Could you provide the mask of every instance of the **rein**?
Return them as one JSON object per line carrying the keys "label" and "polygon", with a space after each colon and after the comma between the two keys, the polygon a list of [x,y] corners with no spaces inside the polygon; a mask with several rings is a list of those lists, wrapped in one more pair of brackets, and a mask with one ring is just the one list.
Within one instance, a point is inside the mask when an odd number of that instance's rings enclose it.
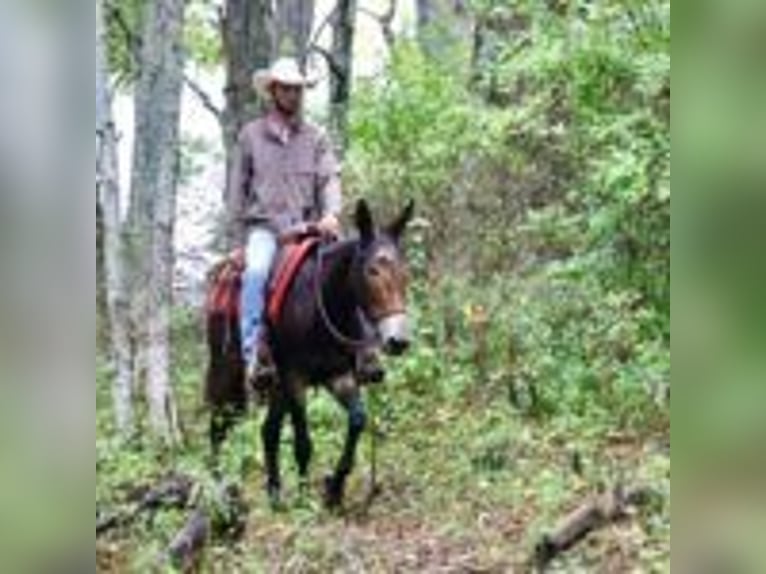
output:
{"label": "rein", "polygon": [[376,343],[374,338],[357,339],[343,333],[333,322],[327,310],[324,297],[321,281],[324,268],[324,254],[323,245],[319,245],[317,249],[317,264],[314,279],[314,287],[316,304],[322,321],[324,326],[335,340],[338,343],[355,351],[367,348]]}

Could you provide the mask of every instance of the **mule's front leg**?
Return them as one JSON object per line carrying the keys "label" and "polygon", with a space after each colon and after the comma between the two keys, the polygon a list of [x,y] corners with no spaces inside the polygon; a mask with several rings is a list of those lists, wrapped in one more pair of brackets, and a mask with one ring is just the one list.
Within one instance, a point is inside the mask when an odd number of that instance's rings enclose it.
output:
{"label": "mule's front leg", "polygon": [[273,393],[270,399],[267,417],[262,428],[262,437],[264,448],[267,479],[266,488],[268,497],[273,508],[278,508],[281,501],[281,481],[279,463],[279,455],[282,425],[285,414],[285,402],[282,397],[274,396],[278,393]]}
{"label": "mule's front leg", "polygon": [[358,388],[341,396],[335,395],[345,409],[348,419],[348,430],[343,453],[334,474],[325,479],[325,499],[328,506],[334,508],[342,505],[345,486],[348,475],[352,472],[355,462],[358,443],[367,423],[367,414]]}

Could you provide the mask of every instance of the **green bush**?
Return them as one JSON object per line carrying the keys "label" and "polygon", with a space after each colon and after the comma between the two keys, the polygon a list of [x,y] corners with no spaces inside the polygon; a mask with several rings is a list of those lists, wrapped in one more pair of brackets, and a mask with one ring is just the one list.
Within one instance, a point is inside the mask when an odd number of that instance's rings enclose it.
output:
{"label": "green bush", "polygon": [[[593,417],[615,426],[655,425],[667,417],[667,405],[657,399],[669,382],[670,195],[669,60],[669,3],[656,1],[625,6],[604,2],[553,10],[534,2],[492,2],[474,6],[483,22],[517,16],[524,26],[512,37],[496,37],[492,58],[478,62],[479,70],[446,69],[420,52],[414,44],[401,43],[392,58],[384,80],[362,86],[353,100],[348,166],[352,190],[386,204],[400,204],[406,196],[419,199],[419,213],[431,225],[419,230],[411,244],[415,282],[413,290],[422,346],[396,370],[416,391],[450,398],[472,396],[477,385],[492,396],[505,396],[503,385],[509,385],[513,400],[528,405],[536,414]],[[484,344],[470,316],[475,307],[490,316]],[[488,356],[477,366],[477,345],[485,345]],[[485,101],[488,87],[507,96]]]}

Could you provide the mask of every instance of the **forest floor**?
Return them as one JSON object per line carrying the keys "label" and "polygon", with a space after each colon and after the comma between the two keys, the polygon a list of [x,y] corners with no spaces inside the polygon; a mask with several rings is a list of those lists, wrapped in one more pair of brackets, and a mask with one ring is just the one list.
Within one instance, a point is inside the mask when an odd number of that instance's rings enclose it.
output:
{"label": "forest floor", "polygon": [[[396,385],[374,391],[385,394],[387,406],[381,414],[378,481],[382,492],[368,506],[370,438],[361,444],[358,465],[348,487],[345,512],[336,515],[323,509],[319,484],[338,456],[344,431],[342,412],[321,391],[310,398],[310,414],[315,444],[312,490],[305,498],[298,497],[289,430],[284,434],[283,463],[286,509],[273,513],[262,490],[263,477],[259,427],[263,412],[256,412],[233,434],[223,460],[229,474],[242,476],[249,512],[246,531],[240,542],[210,546],[202,570],[209,572],[529,572],[529,561],[538,538],[600,488],[618,483],[647,485],[662,494],[662,502],[599,531],[552,564],[551,571],[616,572],[669,572],[670,538],[670,476],[669,427],[640,433],[618,432],[572,419],[533,420],[513,410],[506,398],[477,392],[446,398],[410,393]],[[97,508],[112,505],[122,484],[149,482],[172,471],[206,476],[205,416],[199,407],[197,371],[186,369],[181,382],[187,441],[192,446],[169,458],[120,447],[108,438],[108,397],[104,385],[98,401],[99,431],[97,442]],[[182,524],[189,511],[167,511],[96,541],[98,572],[150,572],[159,554]],[[575,458],[581,461],[581,473],[573,471]]]}

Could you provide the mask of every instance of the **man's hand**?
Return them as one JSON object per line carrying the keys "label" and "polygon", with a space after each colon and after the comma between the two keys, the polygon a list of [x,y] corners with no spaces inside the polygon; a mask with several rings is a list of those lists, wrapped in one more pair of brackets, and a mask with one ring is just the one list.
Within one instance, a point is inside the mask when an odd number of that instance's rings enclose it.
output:
{"label": "man's hand", "polygon": [[340,223],[338,219],[335,215],[330,214],[325,216],[316,223],[316,228],[319,233],[330,238],[338,238],[340,234]]}

